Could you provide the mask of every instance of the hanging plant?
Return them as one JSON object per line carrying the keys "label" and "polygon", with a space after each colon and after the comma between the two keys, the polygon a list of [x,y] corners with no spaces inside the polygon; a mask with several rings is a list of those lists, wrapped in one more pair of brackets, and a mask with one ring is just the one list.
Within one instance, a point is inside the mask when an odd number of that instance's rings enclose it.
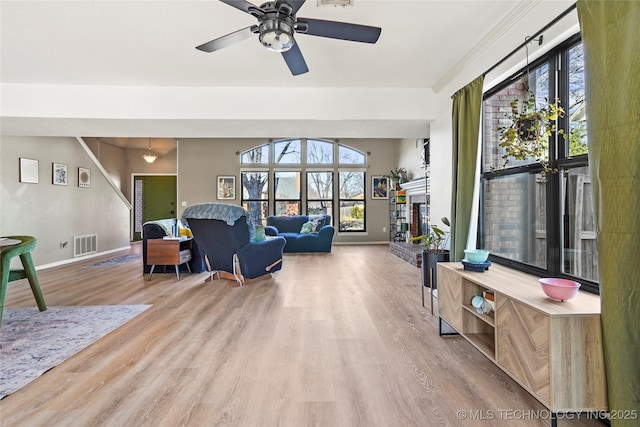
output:
{"label": "hanging plant", "polygon": [[564,137],[564,130],[555,128],[557,119],[564,117],[564,109],[559,106],[560,100],[556,98],[555,103],[548,103],[547,98],[541,107],[537,107],[534,93],[529,91],[529,96],[523,100],[521,106],[519,98],[514,99],[510,104],[510,110],[505,116],[509,121],[509,126],[499,127],[500,137],[499,146],[506,150],[502,156],[503,162],[502,169],[506,168],[512,158],[516,160],[524,160],[533,159],[542,165],[543,169],[541,173],[543,182],[546,181],[546,173],[558,171],[550,167],[548,153],[550,137],[555,133]]}

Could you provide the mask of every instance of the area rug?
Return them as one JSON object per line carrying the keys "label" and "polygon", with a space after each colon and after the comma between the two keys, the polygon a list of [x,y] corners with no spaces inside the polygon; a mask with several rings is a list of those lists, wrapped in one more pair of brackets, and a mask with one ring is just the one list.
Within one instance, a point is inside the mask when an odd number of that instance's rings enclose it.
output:
{"label": "area rug", "polygon": [[131,305],[127,306],[96,306],[50,307],[42,313],[36,308],[5,309],[0,330],[0,399],[16,391],[49,370],[130,320],[151,306],[149,305]]}
{"label": "area rug", "polygon": [[132,261],[141,260],[143,255],[140,253],[136,253],[134,254],[129,254],[116,257],[95,263],[89,266],[93,267],[114,266],[124,264]]}

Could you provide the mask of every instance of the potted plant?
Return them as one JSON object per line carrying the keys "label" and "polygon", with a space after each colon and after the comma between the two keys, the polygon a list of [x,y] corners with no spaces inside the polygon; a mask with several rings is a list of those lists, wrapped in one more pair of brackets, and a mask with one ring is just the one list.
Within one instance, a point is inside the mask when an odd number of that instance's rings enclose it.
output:
{"label": "potted plant", "polygon": [[543,182],[546,181],[546,173],[558,171],[550,167],[548,153],[549,139],[554,132],[560,135],[565,135],[563,129],[557,129],[556,124],[557,119],[564,117],[564,109],[559,106],[560,100],[556,97],[555,102],[550,103],[545,99],[543,106],[537,107],[534,92],[529,92],[529,96],[523,100],[521,106],[518,97],[510,103],[510,111],[504,115],[509,121],[509,125],[499,128],[500,136],[499,146],[506,150],[502,156],[503,162],[502,169],[506,168],[511,158],[518,160],[534,159],[542,165],[543,169],[541,173]]}
{"label": "potted plant", "polygon": [[403,183],[408,181],[408,174],[407,169],[403,167],[398,167],[400,168],[394,168],[396,169],[390,171],[391,175],[390,176],[391,180],[397,183]]}
{"label": "potted plant", "polygon": [[[437,262],[448,262],[450,259],[450,253],[447,248],[449,239],[449,232],[435,225],[429,225],[426,234],[419,236],[413,237],[411,241],[419,241],[424,248],[422,252],[422,260],[423,282],[424,286],[431,287],[437,290]],[[449,219],[444,216],[441,220],[445,226],[450,227]]]}

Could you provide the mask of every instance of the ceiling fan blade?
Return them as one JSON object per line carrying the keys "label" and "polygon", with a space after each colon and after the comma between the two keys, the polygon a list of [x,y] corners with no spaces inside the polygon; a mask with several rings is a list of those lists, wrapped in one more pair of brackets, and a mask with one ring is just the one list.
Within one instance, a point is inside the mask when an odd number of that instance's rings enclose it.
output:
{"label": "ceiling fan blade", "polygon": [[298,75],[303,74],[309,71],[306,63],[297,43],[294,43],[293,47],[287,51],[281,53],[290,70],[293,75]]}
{"label": "ceiling fan blade", "polygon": [[306,1],[307,0],[277,0],[276,3],[276,9],[278,9],[280,3],[285,3],[289,4],[292,8],[292,14],[295,15],[302,6]]}
{"label": "ceiling fan blade", "polygon": [[382,28],[356,24],[305,18],[298,18],[296,24],[296,32],[310,35],[358,42],[371,43],[376,43],[381,33]]}
{"label": "ceiling fan blade", "polygon": [[219,0],[222,2],[246,13],[252,14],[251,13],[252,10],[259,10],[261,11],[260,7],[257,6],[247,1],[243,0]]}
{"label": "ceiling fan blade", "polygon": [[229,46],[236,43],[244,40],[250,37],[257,31],[258,27],[255,25],[253,25],[231,33],[203,44],[196,47],[196,49],[206,52],[213,52]]}

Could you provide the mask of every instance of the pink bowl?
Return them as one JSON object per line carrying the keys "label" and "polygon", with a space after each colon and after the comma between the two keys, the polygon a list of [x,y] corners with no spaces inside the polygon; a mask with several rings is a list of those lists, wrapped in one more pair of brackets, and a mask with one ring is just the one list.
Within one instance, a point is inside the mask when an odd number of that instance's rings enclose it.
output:
{"label": "pink bowl", "polygon": [[577,282],[571,280],[556,278],[540,278],[539,281],[544,292],[551,300],[560,301],[568,300],[576,296],[581,285]]}

